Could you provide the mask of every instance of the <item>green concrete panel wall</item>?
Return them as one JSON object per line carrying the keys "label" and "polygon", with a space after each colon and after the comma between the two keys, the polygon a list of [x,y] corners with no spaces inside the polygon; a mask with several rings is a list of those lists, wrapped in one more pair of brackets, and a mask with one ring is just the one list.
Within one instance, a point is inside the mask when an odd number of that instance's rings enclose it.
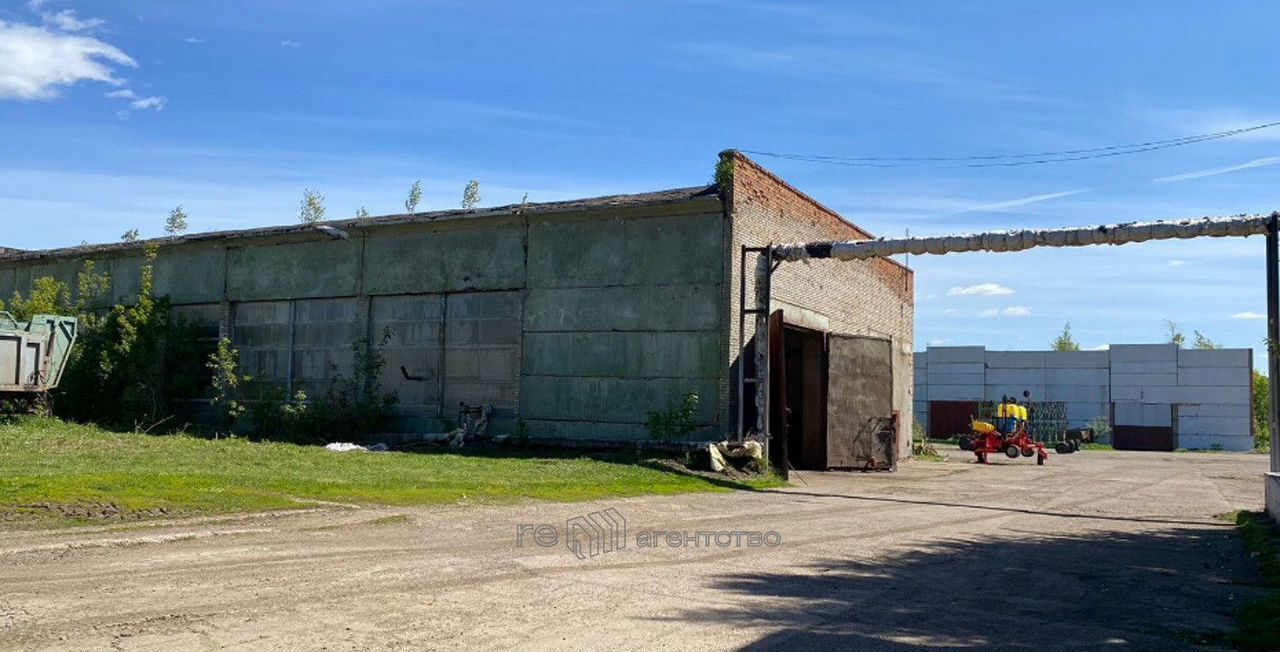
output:
{"label": "green concrete panel wall", "polygon": [[97,268],[110,273],[111,290],[105,301],[106,305],[113,305],[118,302],[132,304],[138,295],[141,279],[141,268],[142,258],[138,256],[118,257],[107,261],[107,265],[98,264]]}
{"label": "green concrete panel wall", "polygon": [[154,277],[155,293],[160,296],[168,296],[174,304],[184,304],[218,302],[222,300],[225,271],[226,250],[219,246],[162,250],[155,264]]}
{"label": "green concrete panel wall", "polygon": [[231,249],[228,253],[228,294],[231,301],[244,301],[295,298],[315,298],[355,295],[357,286],[361,245],[358,240],[328,240],[264,246],[253,246]]}
{"label": "green concrete panel wall", "polygon": [[703,430],[696,436],[710,438],[717,434],[718,383],[725,372],[721,329],[724,321],[723,290],[723,221],[719,213],[681,216],[564,218],[530,224],[521,413],[535,436],[601,439],[647,438],[646,422],[651,413],[678,407],[687,393],[695,392],[701,397],[696,422]]}
{"label": "green concrete panel wall", "polygon": [[365,291],[370,294],[433,293],[481,289],[515,289],[524,285],[524,245],[523,230],[516,224],[507,223],[498,225],[491,223],[488,227],[448,226],[425,232],[374,233],[369,236],[366,248]]}
{"label": "green concrete panel wall", "polygon": [[4,301],[6,305],[16,289],[16,270],[12,268],[0,268],[0,300]]}
{"label": "green concrete panel wall", "polygon": [[690,285],[686,286],[622,286],[591,288],[530,289],[526,306],[525,331],[610,331],[617,330],[668,331],[713,330],[719,327],[721,308],[718,301],[720,290],[717,285]]}
{"label": "green concrete panel wall", "polygon": [[592,285],[650,285],[720,283],[723,272],[721,267],[722,227],[720,214],[640,218],[596,218],[532,223],[529,229],[529,286],[534,287],[568,287]]}
{"label": "green concrete panel wall", "polygon": [[529,332],[525,336],[525,371],[527,375],[615,376],[628,378],[713,378],[720,372],[719,334],[714,332]]}

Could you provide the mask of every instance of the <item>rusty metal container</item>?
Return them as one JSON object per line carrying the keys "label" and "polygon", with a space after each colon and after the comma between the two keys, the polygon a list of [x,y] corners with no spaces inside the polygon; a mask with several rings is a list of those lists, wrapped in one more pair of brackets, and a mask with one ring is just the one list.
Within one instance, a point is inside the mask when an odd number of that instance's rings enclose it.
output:
{"label": "rusty metal container", "polygon": [[29,394],[47,391],[58,386],[77,335],[78,323],[75,317],[51,315],[36,315],[28,322],[19,322],[6,312],[0,312],[0,395]]}

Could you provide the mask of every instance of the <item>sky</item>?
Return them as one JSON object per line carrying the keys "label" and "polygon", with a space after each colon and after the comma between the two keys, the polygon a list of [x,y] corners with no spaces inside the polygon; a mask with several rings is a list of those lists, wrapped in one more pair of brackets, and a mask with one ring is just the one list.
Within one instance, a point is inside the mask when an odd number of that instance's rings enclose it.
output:
{"label": "sky", "polygon": [[[329,218],[400,212],[410,184],[422,181],[422,210],[458,207],[467,180],[479,180],[483,205],[544,201],[696,185],[710,181],[722,148],[813,156],[916,158],[994,156],[1093,148],[1206,134],[1280,120],[1280,59],[1274,38],[1280,3],[1258,2],[816,2],[688,0],[550,2],[421,1],[87,2],[32,0],[0,3],[0,245],[30,249],[113,241],[134,226],[145,236],[160,236],[167,211],[181,203],[193,232],[295,222],[304,188],[321,192]],[[993,349],[1044,349],[1068,321],[1082,348],[1164,340],[1170,319],[1191,339],[1197,330],[1221,345],[1255,348],[1255,365],[1264,366],[1264,243],[1257,237],[1025,252],[916,257],[916,346],[981,344]],[[969,168],[955,162],[904,161],[873,166],[833,165],[753,154],[754,159],[877,236],[918,235],[1264,212],[1280,209],[1280,127],[1158,151],[1039,165]]]}

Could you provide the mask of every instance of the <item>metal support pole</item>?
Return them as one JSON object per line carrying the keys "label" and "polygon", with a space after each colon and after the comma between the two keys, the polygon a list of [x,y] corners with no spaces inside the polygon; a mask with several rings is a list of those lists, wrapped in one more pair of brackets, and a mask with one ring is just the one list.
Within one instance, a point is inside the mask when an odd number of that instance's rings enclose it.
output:
{"label": "metal support pole", "polygon": [[756,347],[755,355],[758,389],[756,393],[757,415],[757,431],[764,449],[765,459],[769,459],[770,423],[770,381],[771,373],[769,355],[769,327],[771,307],[771,276],[773,269],[772,244],[757,257],[755,288],[757,298]]}
{"label": "metal support pole", "polygon": [[1267,223],[1266,239],[1267,337],[1267,345],[1270,404],[1268,427],[1271,445],[1270,468],[1271,472],[1280,472],[1280,237],[1278,233],[1280,229],[1280,214],[1273,213]]}

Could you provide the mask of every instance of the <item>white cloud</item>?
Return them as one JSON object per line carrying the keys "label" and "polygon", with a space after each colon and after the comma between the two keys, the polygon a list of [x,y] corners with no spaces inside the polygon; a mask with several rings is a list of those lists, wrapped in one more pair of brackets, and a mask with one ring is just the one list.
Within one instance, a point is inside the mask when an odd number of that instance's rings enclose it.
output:
{"label": "white cloud", "polygon": [[1196,179],[1224,174],[1261,167],[1270,166],[1280,163],[1280,155],[1252,160],[1238,165],[1200,170],[1152,179],[1152,183],[1162,183],[1175,182]]}
{"label": "white cloud", "polygon": [[951,342],[951,340],[947,338],[940,339],[935,339],[927,341],[927,346],[943,346]]}
{"label": "white cloud", "polygon": [[49,2],[49,0],[28,0],[27,5],[28,8],[33,11],[38,11],[41,7]]}
{"label": "white cloud", "polygon": [[956,211],[956,213],[981,212],[998,212],[1013,208],[1054,199],[1080,194],[1089,191],[1089,189],[1078,189],[1076,190],[1066,191],[1042,194],[975,206]]}
{"label": "white cloud", "polygon": [[1031,312],[1028,308],[1021,306],[1012,306],[1002,309],[989,309],[980,313],[980,317],[993,317],[997,316],[1020,317],[1030,316]]}
{"label": "white cloud", "polygon": [[280,40],[280,45],[284,47],[299,47],[300,43],[290,40]]}
{"label": "white cloud", "polygon": [[1263,320],[1267,318],[1265,314],[1249,311],[1243,311],[1245,312],[1240,312],[1230,315],[1230,319],[1249,320]]}
{"label": "white cloud", "polygon": [[1186,260],[1171,260],[1166,264],[1170,267],[1180,267],[1186,264]]}
{"label": "white cloud", "polygon": [[68,9],[55,13],[43,13],[42,17],[45,23],[65,32],[77,32],[93,30],[105,24],[104,20],[96,18],[82,20],[77,17],[74,10]]}
{"label": "white cloud", "polygon": [[977,285],[965,287],[953,287],[947,293],[948,296],[995,296],[1010,295],[1014,293],[1014,290],[994,283],[986,283]]}
{"label": "white cloud", "polygon": [[1109,344],[1102,344],[1092,347],[1091,347],[1086,350],[1095,351],[1102,351],[1109,350]]}
{"label": "white cloud", "polygon": [[119,86],[125,82],[116,75],[115,66],[136,67],[136,62],[119,49],[90,36],[59,33],[30,25],[0,21],[0,99],[45,100],[58,97],[59,87],[73,85],[82,81],[94,81]]}
{"label": "white cloud", "polygon": [[201,38],[195,37],[188,37],[183,40],[187,43],[192,44],[200,44],[205,42],[205,40]]}
{"label": "white cloud", "polygon": [[117,112],[117,118],[126,119],[135,111],[151,109],[161,111],[167,102],[166,98],[159,96],[151,96],[143,97],[138,95],[130,89],[122,89],[105,93],[108,98],[129,100],[129,104],[127,108]]}

